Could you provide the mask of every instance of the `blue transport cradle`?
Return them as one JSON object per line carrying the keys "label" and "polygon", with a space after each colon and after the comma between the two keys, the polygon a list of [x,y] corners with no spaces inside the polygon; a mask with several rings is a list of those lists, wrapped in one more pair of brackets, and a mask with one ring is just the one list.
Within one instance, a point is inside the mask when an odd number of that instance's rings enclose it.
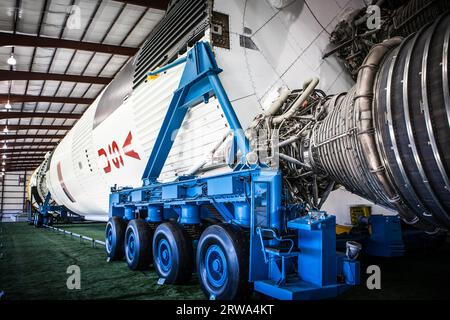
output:
{"label": "blue transport cradle", "polygon": [[[186,63],[179,86],[174,94],[143,175],[143,186],[138,188],[113,188],[110,197],[110,221],[107,228],[107,251],[111,259],[119,258],[124,254],[128,264],[133,270],[150,263],[151,258],[162,283],[179,283],[188,278],[186,274],[196,269],[202,288],[210,299],[232,299],[244,296],[249,283],[253,283],[255,291],[279,299],[317,299],[334,297],[351,286],[359,283],[359,262],[350,260],[336,252],[335,217],[324,212],[306,212],[304,204],[284,205],[283,195],[282,173],[258,164],[248,164],[247,157],[251,151],[248,141],[218,76],[220,72],[209,44],[205,42],[197,42],[185,57],[148,74],[154,76],[175,66]],[[231,172],[207,177],[181,176],[175,181],[167,183],[157,181],[174,141],[173,135],[180,127],[189,108],[208,101],[212,96],[217,98],[234,135],[238,163]],[[142,247],[152,251],[152,258]]]}

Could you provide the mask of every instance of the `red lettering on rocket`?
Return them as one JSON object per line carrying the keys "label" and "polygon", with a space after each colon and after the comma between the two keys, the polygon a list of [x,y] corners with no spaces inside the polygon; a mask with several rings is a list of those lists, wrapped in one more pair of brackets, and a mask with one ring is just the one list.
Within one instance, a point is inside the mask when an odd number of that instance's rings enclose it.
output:
{"label": "red lettering on rocket", "polygon": [[127,135],[121,151],[116,141],[114,140],[107,146],[106,150],[103,148],[99,149],[98,152],[99,157],[105,158],[107,165],[103,169],[105,173],[109,173],[112,171],[112,167],[111,162],[115,168],[120,169],[125,165],[122,155],[122,150],[124,155],[134,159],[141,160],[139,155],[132,147],[132,135],[131,130]]}

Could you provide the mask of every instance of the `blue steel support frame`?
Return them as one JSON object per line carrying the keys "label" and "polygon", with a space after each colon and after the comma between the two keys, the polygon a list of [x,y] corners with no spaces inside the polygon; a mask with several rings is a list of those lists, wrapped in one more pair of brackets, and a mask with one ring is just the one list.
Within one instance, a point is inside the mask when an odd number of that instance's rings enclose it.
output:
{"label": "blue steel support frame", "polygon": [[32,206],[31,201],[27,201],[26,204],[27,216],[27,220],[28,222],[32,222],[33,220],[33,214],[32,210],[33,210]]}
{"label": "blue steel support frame", "polygon": [[365,243],[365,253],[372,256],[385,257],[396,257],[403,256],[405,252],[405,247],[403,239],[403,235],[400,216],[394,216],[372,215],[370,218],[371,231],[372,231],[370,236]]}
{"label": "blue steel support frame", "polygon": [[217,65],[212,50],[208,43],[204,42],[197,42],[191,50],[187,53],[187,57],[179,59],[171,64],[156,71],[149,72],[148,75],[154,76],[175,66],[185,62],[185,68],[180,81],[178,89],[175,91],[148,162],[142,178],[145,186],[157,181],[165,162],[174,142],[175,136],[183,121],[188,109],[202,102],[207,103],[212,96],[216,96],[221,106],[227,120],[233,133],[238,147],[241,151],[244,158],[250,150],[249,143],[245,136],[238,119],[218,76],[222,71]]}
{"label": "blue steel support frame", "polygon": [[[348,259],[345,255],[336,253],[335,226],[335,217],[324,212],[310,212],[308,215],[289,221],[287,227],[296,233],[296,239],[299,252],[288,256],[297,260],[297,276],[286,277],[285,273],[286,259],[282,260],[282,254],[271,254],[271,258],[266,264],[269,268],[268,272],[269,278],[255,281],[254,286],[256,291],[278,299],[287,300],[299,300],[322,299],[335,297],[352,286],[359,284],[359,262]],[[345,281],[338,282],[338,275]],[[264,250],[264,243],[261,248]]]}
{"label": "blue steel support frame", "polygon": [[50,209],[50,205],[49,204],[51,198],[51,194],[49,191],[46,196],[42,205],[40,206],[39,211],[43,216],[47,216]]}
{"label": "blue steel support frame", "polygon": [[59,213],[60,216],[64,218],[67,216],[67,208],[61,205],[51,205],[50,202],[51,198],[51,194],[52,193],[48,192],[42,204],[38,209],[39,213],[43,216],[45,225],[48,221],[48,217],[50,211]]}
{"label": "blue steel support frame", "polygon": [[[281,172],[256,165],[250,167],[246,165],[245,157],[250,151],[249,144],[218,76],[222,70],[218,68],[209,44],[204,42],[198,42],[186,56],[158,70],[149,72],[148,76],[154,76],[175,66],[186,63],[178,89],[175,91],[142,178],[143,186],[139,188],[113,188],[110,197],[110,216],[120,216],[127,220],[133,219],[135,210],[147,209],[147,222],[162,222],[175,212],[178,216],[178,222],[182,224],[199,224],[206,213],[199,208],[215,207],[215,212],[209,212],[210,217],[218,213],[226,222],[238,225],[249,232],[250,242],[249,273],[249,281],[255,283],[255,290],[276,298],[287,299],[328,298],[336,295],[349,285],[358,283],[358,263],[336,255],[334,237],[334,217],[325,217],[312,224],[305,218],[296,219],[286,223],[284,215],[287,209],[282,206],[282,179]],[[240,148],[243,156],[233,172],[207,177],[181,177],[174,182],[162,183],[157,181],[174,141],[174,135],[180,127],[189,108],[203,102],[207,102],[213,96],[217,97],[230,126],[234,133],[234,157]],[[275,247],[283,241],[286,228],[296,232],[295,239],[305,254],[277,252],[276,256],[267,250],[266,245]],[[301,267],[294,281],[287,277],[288,272],[292,275],[292,267],[287,265],[293,259],[298,259],[298,263]],[[256,231],[262,228],[273,230],[275,237],[264,241]],[[347,283],[337,284],[336,274],[339,269],[344,275]],[[305,264],[310,263],[320,270],[320,273],[310,271]],[[312,244],[314,250],[307,250]]]}

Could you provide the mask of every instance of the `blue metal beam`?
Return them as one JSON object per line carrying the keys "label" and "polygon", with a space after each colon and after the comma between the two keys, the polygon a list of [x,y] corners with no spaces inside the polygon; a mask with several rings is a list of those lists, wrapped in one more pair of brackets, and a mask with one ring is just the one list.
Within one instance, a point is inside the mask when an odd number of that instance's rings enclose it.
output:
{"label": "blue metal beam", "polygon": [[148,185],[157,181],[165,162],[174,142],[178,130],[181,126],[187,112],[189,108],[197,105],[202,102],[207,103],[211,97],[216,96],[222,108],[226,118],[235,137],[237,144],[243,155],[244,158],[250,150],[249,142],[246,138],[239,121],[218,76],[221,71],[218,67],[211,48],[207,42],[198,42],[188,53],[186,58],[180,59],[158,70],[149,73],[150,76],[154,76],[163,70],[167,70],[182,63],[186,63],[178,88],[174,93],[165,118],[163,122],[142,178],[144,185]]}

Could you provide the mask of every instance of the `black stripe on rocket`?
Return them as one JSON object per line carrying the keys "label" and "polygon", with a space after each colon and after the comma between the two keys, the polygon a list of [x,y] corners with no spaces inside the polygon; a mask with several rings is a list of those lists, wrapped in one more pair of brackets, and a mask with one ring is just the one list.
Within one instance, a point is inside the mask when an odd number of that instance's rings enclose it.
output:
{"label": "black stripe on rocket", "polygon": [[66,185],[65,184],[63,179],[61,166],[61,162],[58,162],[57,167],[57,173],[59,182],[65,194],[73,204],[74,203],[76,202],[73,197],[67,189]]}

